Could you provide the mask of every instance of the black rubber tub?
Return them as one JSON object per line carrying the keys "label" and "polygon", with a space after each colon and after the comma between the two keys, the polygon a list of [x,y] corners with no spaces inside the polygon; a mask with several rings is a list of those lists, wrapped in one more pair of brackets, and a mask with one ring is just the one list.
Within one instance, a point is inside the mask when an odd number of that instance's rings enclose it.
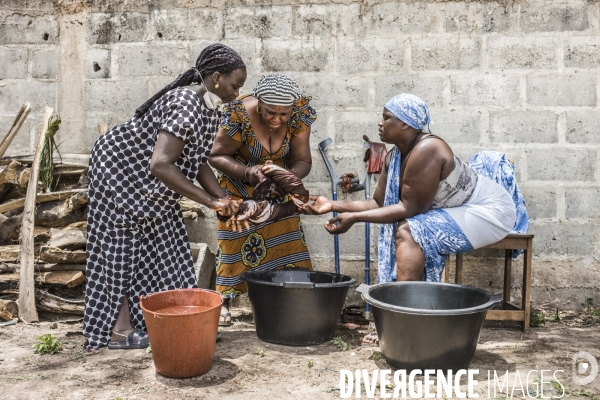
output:
{"label": "black rubber tub", "polygon": [[362,285],[356,290],[362,293],[363,299],[371,304],[381,349],[388,364],[393,368],[409,370],[418,369],[436,369],[449,370],[468,369],[474,355],[486,312],[502,300],[502,295],[493,295],[483,290],[460,285],[428,282],[394,282],[370,286]]}
{"label": "black rubber tub", "polygon": [[330,340],[334,333],[339,319],[349,287],[355,284],[355,279],[345,275],[294,269],[292,270],[258,271],[245,272],[240,276],[247,282],[249,298],[253,308],[257,335],[260,339],[268,342],[296,346],[302,346],[322,343]]}

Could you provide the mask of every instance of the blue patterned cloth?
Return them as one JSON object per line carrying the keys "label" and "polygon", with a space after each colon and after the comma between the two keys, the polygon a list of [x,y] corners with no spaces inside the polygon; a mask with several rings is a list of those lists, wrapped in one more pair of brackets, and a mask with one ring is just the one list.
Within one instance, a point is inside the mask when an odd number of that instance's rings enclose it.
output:
{"label": "blue patterned cloth", "polygon": [[421,130],[431,123],[430,113],[427,105],[424,101],[415,95],[403,93],[394,97],[387,102],[384,107],[392,113],[397,118],[415,129]]}
{"label": "blue patterned cloth", "polygon": [[[461,229],[451,217],[441,209],[431,209],[424,214],[420,214],[407,219],[413,239],[419,244],[425,254],[425,268],[422,280],[437,282],[441,281],[441,275],[447,255],[457,253],[469,251],[474,249]],[[380,225],[378,244],[378,283],[390,282],[397,280],[396,267],[396,247],[395,242],[397,223]],[[400,180],[401,154],[396,146],[391,153],[383,207],[399,203],[401,197],[400,188]]]}
{"label": "blue patterned cloth", "polygon": [[[486,177],[496,182],[506,189],[510,195],[516,207],[516,220],[515,225],[511,233],[527,233],[529,225],[529,219],[524,199],[518,187],[515,177],[514,165],[508,159],[504,153],[493,151],[482,151],[472,156],[469,162],[470,167],[478,174]],[[523,253],[523,250],[513,250],[513,258]]]}

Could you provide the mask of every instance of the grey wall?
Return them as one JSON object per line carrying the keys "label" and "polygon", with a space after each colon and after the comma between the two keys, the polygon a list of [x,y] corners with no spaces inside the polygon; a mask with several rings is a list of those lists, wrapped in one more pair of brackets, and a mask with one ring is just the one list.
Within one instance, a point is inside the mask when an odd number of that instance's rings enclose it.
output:
{"label": "grey wall", "polygon": [[[33,101],[34,111],[10,150],[11,154],[31,153],[43,105],[52,105],[60,112],[64,122],[59,132],[62,153],[87,154],[97,136],[97,123],[113,125],[125,119],[155,91],[193,63],[202,47],[217,40],[236,48],[248,63],[249,76],[245,90],[249,91],[261,74],[276,71],[291,74],[312,98],[319,115],[311,139],[312,146],[330,136],[335,142],[329,153],[340,172],[364,172],[359,138],[365,133],[376,139],[376,124],[384,101],[398,92],[411,92],[425,99],[432,107],[433,131],[445,138],[460,156],[467,158],[481,149],[503,150],[515,162],[520,186],[525,195],[534,235],[533,303],[555,302],[574,308],[593,295],[599,304],[599,167],[600,117],[599,113],[600,3],[590,0],[440,1],[339,1],[215,0],[27,1],[3,0],[0,15],[0,122],[6,127],[23,100]],[[497,291],[501,284],[501,259],[494,253],[480,251],[480,257],[467,258],[466,282]],[[331,269],[333,240],[321,227],[325,218],[305,218],[305,230],[317,268]],[[344,271],[360,277],[364,260],[364,227],[359,224],[340,239]],[[310,192],[329,194],[328,177],[317,151],[313,153],[314,169],[307,180]],[[213,218],[189,227],[193,237],[215,241]],[[513,281],[517,288],[520,271],[516,268]],[[372,260],[376,257],[376,246],[372,247]],[[371,241],[376,243],[376,226]]]}

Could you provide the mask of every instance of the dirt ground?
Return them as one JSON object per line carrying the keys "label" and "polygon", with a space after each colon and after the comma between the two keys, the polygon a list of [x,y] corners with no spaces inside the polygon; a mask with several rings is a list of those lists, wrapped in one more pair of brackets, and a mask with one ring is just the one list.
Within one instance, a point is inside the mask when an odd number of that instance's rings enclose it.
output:
{"label": "dirt ground", "polygon": [[[82,351],[81,320],[50,321],[48,316],[45,321],[31,325],[22,323],[0,328],[0,398],[7,399],[263,399],[327,399],[340,397],[340,369],[388,369],[377,346],[361,345],[360,340],[367,331],[366,327],[352,330],[343,325],[338,326],[337,335],[351,348],[344,350],[331,343],[307,347],[289,347],[265,343],[257,338],[249,309],[245,307],[233,308],[233,326],[221,330],[223,339],[216,346],[214,364],[209,373],[196,378],[180,380],[166,378],[156,374],[151,354],[143,350],[105,350],[89,353]],[[522,333],[517,324],[485,323],[471,368],[479,370],[477,390],[480,398],[487,398],[487,371],[497,370],[499,377],[507,372],[511,388],[518,372],[524,383],[529,370],[565,370],[556,376],[565,388],[564,399],[600,399],[600,376],[586,386],[575,385],[571,379],[572,357],[576,352],[587,351],[600,360],[600,318],[587,311],[561,313],[561,322],[551,322],[553,312],[545,311],[546,326],[532,328],[529,334]],[[54,355],[34,355],[35,336],[50,333],[64,342],[64,350]],[[558,385],[545,384],[544,397],[558,397],[562,394]],[[529,380],[539,382],[539,373],[533,373]],[[515,391],[514,397],[523,397],[521,391]],[[536,397],[533,389],[529,395]],[[360,398],[368,398],[363,392]],[[506,398],[505,394],[495,398]]]}

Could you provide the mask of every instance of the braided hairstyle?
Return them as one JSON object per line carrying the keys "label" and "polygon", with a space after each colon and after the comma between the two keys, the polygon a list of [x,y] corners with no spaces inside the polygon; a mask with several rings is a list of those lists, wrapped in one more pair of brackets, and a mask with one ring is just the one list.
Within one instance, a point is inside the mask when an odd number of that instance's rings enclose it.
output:
{"label": "braided hairstyle", "polygon": [[210,45],[203,49],[198,58],[195,66],[182,73],[172,82],[163,88],[136,110],[135,117],[141,117],[147,112],[154,102],[167,92],[175,88],[188,85],[194,82],[200,82],[201,79],[216,72],[223,74],[229,73],[235,70],[246,66],[239,54],[231,48],[222,44],[216,43]]}

